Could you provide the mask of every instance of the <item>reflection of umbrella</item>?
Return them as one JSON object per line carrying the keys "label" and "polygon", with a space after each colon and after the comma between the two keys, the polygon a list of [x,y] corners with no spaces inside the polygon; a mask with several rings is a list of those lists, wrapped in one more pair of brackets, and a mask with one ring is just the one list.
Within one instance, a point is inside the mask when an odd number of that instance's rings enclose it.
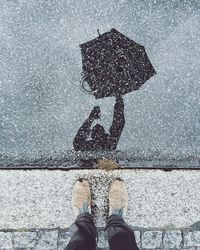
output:
{"label": "reflection of umbrella", "polygon": [[156,73],[145,51],[145,48],[114,29],[111,30],[90,41],[80,45],[82,55],[83,69],[83,80],[87,81],[92,93],[94,94],[96,98],[100,98],[108,96],[114,96],[117,94],[124,94],[139,89],[141,85]]}

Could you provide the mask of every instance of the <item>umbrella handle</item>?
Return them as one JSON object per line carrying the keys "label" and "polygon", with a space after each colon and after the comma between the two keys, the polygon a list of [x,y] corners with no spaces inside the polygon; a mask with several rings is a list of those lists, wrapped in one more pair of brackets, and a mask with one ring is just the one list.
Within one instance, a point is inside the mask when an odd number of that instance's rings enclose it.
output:
{"label": "umbrella handle", "polygon": [[84,91],[85,92],[91,95],[95,92],[96,91],[94,91],[90,89],[91,90],[86,89],[85,85],[84,84],[86,81],[84,77],[83,76],[80,82],[80,84],[82,88]]}

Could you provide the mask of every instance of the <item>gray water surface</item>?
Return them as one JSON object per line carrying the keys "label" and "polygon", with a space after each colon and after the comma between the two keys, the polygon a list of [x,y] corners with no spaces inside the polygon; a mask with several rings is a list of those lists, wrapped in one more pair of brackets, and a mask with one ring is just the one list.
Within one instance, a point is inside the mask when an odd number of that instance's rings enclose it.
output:
{"label": "gray water surface", "polygon": [[200,107],[199,103],[200,95],[199,81],[200,63],[200,4],[198,0],[191,1],[167,0],[163,1],[119,0],[83,0],[79,1],[69,0],[0,0],[1,6],[0,19],[0,152],[2,156],[21,159],[25,156],[35,158],[39,155],[53,155],[55,151],[60,157],[72,148],[72,141],[78,129],[89,113],[93,106],[100,105],[102,109],[102,115],[101,122],[108,131],[112,121],[114,98],[106,98],[97,101],[94,97],[83,92],[80,86],[81,70],[81,58],[79,44],[97,37],[97,28],[102,33],[113,28],[118,30],[138,43],[144,45],[151,61],[157,72],[155,76],[145,83],[141,89],[124,96],[126,124],[117,149],[139,155],[143,152],[158,151],[161,158],[165,158],[167,151],[174,152],[177,158],[190,156],[194,158],[198,155],[200,142]]}

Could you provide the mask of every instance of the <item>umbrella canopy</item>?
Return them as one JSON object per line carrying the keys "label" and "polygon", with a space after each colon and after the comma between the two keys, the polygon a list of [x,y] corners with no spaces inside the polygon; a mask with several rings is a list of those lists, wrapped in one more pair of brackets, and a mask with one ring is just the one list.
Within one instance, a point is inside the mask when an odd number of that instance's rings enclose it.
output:
{"label": "umbrella canopy", "polygon": [[132,91],[137,90],[151,77],[156,74],[156,73],[145,51],[144,46],[138,44],[114,29],[111,29],[111,31],[107,32],[92,40],[80,45],[82,57],[83,71],[83,80],[86,80],[92,92],[96,98],[101,98],[111,96],[122,95]]}

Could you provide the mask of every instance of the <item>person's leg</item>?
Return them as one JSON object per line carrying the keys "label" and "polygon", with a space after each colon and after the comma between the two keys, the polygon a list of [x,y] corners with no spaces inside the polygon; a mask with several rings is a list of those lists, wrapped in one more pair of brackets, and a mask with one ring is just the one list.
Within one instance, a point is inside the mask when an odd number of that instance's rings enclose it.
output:
{"label": "person's leg", "polygon": [[91,194],[89,189],[89,185],[87,181],[81,180],[82,181],[77,181],[73,189],[72,198],[73,206],[75,213],[77,216],[75,223],[70,227],[70,233],[71,237],[70,241],[65,249],[66,250],[95,250],[96,248],[96,230],[92,217],[90,213],[91,207],[90,209],[91,203]]}
{"label": "person's leg", "polygon": [[135,240],[135,236],[133,231],[125,222],[122,217],[123,217],[123,213],[126,211],[128,202],[128,195],[124,182],[120,180],[115,180],[111,186],[109,193],[109,215],[110,215],[107,222],[106,230],[108,238],[109,246],[110,250],[139,250],[139,248],[138,248]]}
{"label": "person's leg", "polygon": [[96,248],[96,230],[91,214],[87,213],[79,214],[75,222],[70,228],[70,233],[72,236],[66,248],[66,250],[95,250]]}
{"label": "person's leg", "polygon": [[110,250],[139,250],[139,248],[138,248],[135,240],[135,236],[133,231],[124,221],[121,216],[117,215],[111,215],[108,219],[106,229],[107,234],[108,238],[109,246]]}

